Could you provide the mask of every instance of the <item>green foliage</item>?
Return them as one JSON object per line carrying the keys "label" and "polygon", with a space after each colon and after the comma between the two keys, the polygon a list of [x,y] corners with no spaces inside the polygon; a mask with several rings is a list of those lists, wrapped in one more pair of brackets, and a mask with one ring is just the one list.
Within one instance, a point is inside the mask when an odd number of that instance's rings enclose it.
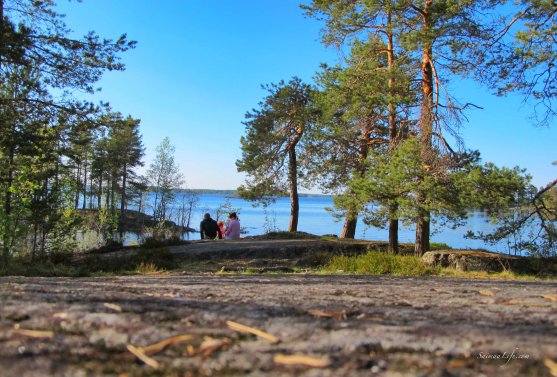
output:
{"label": "green foliage", "polygon": [[467,237],[475,239],[479,239],[491,244],[506,243],[509,252],[520,255],[525,254],[537,257],[557,257],[557,204],[555,200],[555,185],[557,181],[539,190],[530,187],[515,198],[517,205],[504,211],[499,211],[491,220],[496,226],[495,230],[489,233],[481,232],[468,232]]}
{"label": "green foliage", "polygon": [[276,218],[276,214],[274,210],[268,211],[266,207],[264,210],[264,220],[263,227],[265,234],[268,234],[274,232],[278,232],[279,230],[277,226]]}
{"label": "green foliage", "polygon": [[32,258],[43,258],[48,254],[64,252],[74,247],[73,236],[80,220],[75,213],[81,193],[85,204],[93,140],[101,134],[104,125],[97,122],[101,107],[79,101],[73,96],[74,92],[95,93],[95,84],[106,70],[124,70],[119,55],[135,45],[123,35],[116,40],[102,39],[92,31],[81,38],[72,36],[61,15],[56,13],[53,1],[3,0],[0,45],[0,203],[0,241],[3,259],[7,263],[11,256],[29,253]]}
{"label": "green foliage", "polygon": [[324,271],[331,272],[337,272],[378,275],[399,275],[422,276],[435,275],[439,273],[439,268],[427,267],[423,265],[420,258],[413,256],[396,255],[379,252],[369,252],[365,254],[354,256],[334,256],[324,267]]}
{"label": "green foliage", "polygon": [[164,221],[168,215],[167,211],[175,196],[175,190],[179,188],[183,183],[183,176],[180,172],[179,167],[175,161],[174,153],[176,148],[170,143],[170,138],[165,137],[156,149],[156,155],[154,160],[151,164],[147,173],[149,180],[155,194],[155,198],[153,214],[153,218],[158,221]]}
{"label": "green foliage", "polygon": [[238,215],[238,219],[241,211],[241,208],[233,206],[230,197],[227,197],[224,203],[222,203],[218,206],[216,210],[215,221],[225,221],[228,219],[228,215],[233,212],[234,212]]}
{"label": "green foliage", "polygon": [[[461,113],[469,104],[462,106],[445,90],[447,82],[456,74],[466,75],[475,67],[486,41],[493,35],[493,26],[490,18],[481,15],[499,2],[497,0],[471,1],[428,1],[424,2],[355,0],[349,2],[341,0],[314,0],[303,6],[308,15],[324,21],[323,42],[328,45],[350,46],[352,62],[345,71],[350,74],[358,72],[357,67],[363,67],[367,77],[347,81],[367,95],[363,101],[349,97],[358,90],[346,90],[349,106],[334,106],[332,113],[344,112],[351,117],[352,122],[345,122],[344,129],[355,129],[353,105],[364,110],[359,112],[360,118],[369,121],[374,128],[357,126],[362,130],[358,151],[358,166],[339,171],[349,179],[338,180],[350,189],[335,201],[349,216],[365,207],[366,201],[351,190],[348,181],[362,178],[366,170],[372,170],[381,164],[367,166],[363,163],[372,145],[375,152],[391,154],[401,141],[409,137],[419,138],[421,149],[412,171],[412,181],[399,177],[393,179],[406,182],[403,186],[412,189],[412,193],[396,199],[392,196],[398,190],[383,191],[383,212],[374,211],[367,221],[376,225],[389,219],[393,225],[401,210],[397,208],[397,202],[418,202],[418,205],[406,205],[404,211],[415,210],[404,215],[416,218],[417,230],[416,251],[420,253],[428,248],[431,210],[442,211],[460,216],[458,208],[446,199],[454,194],[455,187],[447,177],[455,154],[443,136],[448,133],[459,142],[458,128],[463,118]],[[382,119],[388,112],[389,118],[389,150],[380,146],[382,137],[370,138],[370,134],[380,128]],[[387,69],[380,69],[387,57],[388,61]],[[419,113],[411,108],[417,103],[420,107]],[[346,163],[347,159],[339,158],[330,160]],[[416,83],[422,87],[417,92]]]}
{"label": "green foliage", "polygon": [[451,247],[445,243],[431,242],[430,245],[430,250],[445,250],[452,249],[452,247]]}
{"label": "green foliage", "polygon": [[[340,206],[350,205],[350,200],[358,200],[361,205],[371,204],[367,209],[364,220],[367,224],[382,228],[389,217],[393,215],[388,209],[389,204],[396,203],[397,207],[396,218],[405,219],[411,221],[416,218],[421,211],[427,211],[437,218],[443,220],[443,225],[459,226],[466,217],[469,209],[482,209],[493,217],[505,215],[511,207],[520,204],[519,198],[523,196],[529,185],[529,177],[520,169],[499,168],[489,163],[483,165],[479,164],[477,156],[452,163],[448,169],[439,170],[434,166],[425,165],[421,159],[421,145],[418,139],[410,139],[400,144],[390,155],[373,151],[369,157],[370,168],[366,175],[351,182],[351,187],[356,196],[352,197],[342,196],[335,199],[335,205]],[[422,200],[418,200],[416,193],[420,193]]]}
{"label": "green foliage", "polygon": [[366,159],[371,150],[379,149],[383,150],[391,143],[389,129],[389,104],[399,115],[398,122],[395,126],[394,136],[398,139],[406,138],[407,126],[401,126],[405,111],[415,100],[415,88],[410,81],[412,69],[407,61],[401,58],[390,69],[384,53],[385,44],[376,38],[365,43],[356,41],[352,47],[351,53],[342,66],[328,67],[323,65],[323,70],[317,76],[317,81],[322,89],[317,101],[320,111],[319,127],[314,129],[310,137],[309,155],[312,159],[311,170],[312,176],[324,190],[335,192],[344,187],[354,174],[361,174],[369,168]]}
{"label": "green foliage", "polygon": [[[241,138],[242,158],[236,162],[238,171],[247,173],[249,177],[246,184],[238,188],[239,195],[244,199],[266,203],[272,202],[275,197],[284,195],[290,191],[293,180],[303,179],[306,166],[303,157],[300,161],[292,161],[292,157],[299,155],[304,156],[305,135],[311,127],[314,121],[315,115],[313,107],[314,89],[309,85],[304,83],[298,78],[294,76],[287,84],[283,81],[263,87],[270,93],[260,105],[260,109],[255,109],[245,115],[246,135]],[[288,170],[292,162],[296,164],[294,175]]]}
{"label": "green foliage", "polygon": [[556,73],[554,66],[557,49],[555,42],[557,15],[555,11],[555,2],[548,0],[521,0],[515,2],[510,11],[502,13],[501,25],[496,36],[491,40],[482,57],[486,61],[477,67],[475,71],[480,79],[496,90],[497,94],[502,96],[512,92],[522,94],[527,101],[533,104],[534,118],[537,124],[550,125],[556,111],[554,102],[557,95],[556,78]]}

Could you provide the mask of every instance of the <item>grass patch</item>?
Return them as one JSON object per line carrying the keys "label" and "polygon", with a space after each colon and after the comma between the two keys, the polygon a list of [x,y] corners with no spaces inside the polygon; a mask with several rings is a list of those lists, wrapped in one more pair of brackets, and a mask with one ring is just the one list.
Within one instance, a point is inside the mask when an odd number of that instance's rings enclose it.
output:
{"label": "grass patch", "polygon": [[323,271],[328,272],[339,272],[360,274],[381,275],[403,275],[420,276],[435,275],[439,274],[440,269],[436,267],[427,267],[423,265],[420,259],[414,256],[400,255],[396,255],[378,252],[368,252],[368,253],[355,256],[335,256],[323,267]]}
{"label": "grass patch", "polygon": [[137,273],[141,274],[142,275],[154,275],[166,273],[165,269],[161,269],[153,262],[141,262],[137,267]]}
{"label": "grass patch", "polygon": [[33,262],[29,260],[21,258],[17,258],[10,261],[9,265],[0,268],[0,276],[30,276],[53,277],[57,277],[61,276],[68,277],[80,277],[89,276],[90,274],[87,270],[66,264],[54,263],[48,260],[42,261],[37,261]]}
{"label": "grass patch", "polygon": [[476,271],[465,271],[437,266],[433,267],[423,265],[420,258],[414,256],[400,255],[396,255],[379,252],[369,252],[365,254],[354,256],[333,256],[329,262],[319,271],[322,273],[345,273],[375,275],[395,275],[418,276],[431,276],[431,275],[455,278],[482,279],[521,280],[526,281],[553,280],[557,279],[555,275],[546,275],[523,273],[509,270],[505,270],[500,272]]}
{"label": "grass patch", "polygon": [[441,276],[457,278],[482,279],[511,280],[536,281],[543,280],[555,280],[556,276],[543,276],[537,275],[523,274],[507,270],[499,272],[477,271],[465,271],[449,268],[442,268],[438,275]]}
{"label": "grass patch", "polygon": [[12,258],[7,266],[0,266],[0,276],[25,276],[66,277],[105,276],[139,274],[159,274],[179,266],[173,255],[167,248],[158,249],[135,249],[126,254],[115,256],[106,256],[99,254],[91,254],[75,260],[55,254],[49,257],[33,260],[27,257]]}
{"label": "grass patch", "polygon": [[441,250],[448,250],[453,248],[448,245],[449,244],[444,243],[430,242],[430,251]]}

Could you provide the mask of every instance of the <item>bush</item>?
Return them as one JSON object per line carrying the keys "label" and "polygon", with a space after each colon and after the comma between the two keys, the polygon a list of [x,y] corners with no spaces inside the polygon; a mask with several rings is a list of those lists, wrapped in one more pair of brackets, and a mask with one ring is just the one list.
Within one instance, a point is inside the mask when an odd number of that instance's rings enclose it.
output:
{"label": "bush", "polygon": [[431,251],[438,250],[448,250],[453,248],[451,247],[445,243],[430,242],[430,249]]}
{"label": "bush", "polygon": [[187,242],[177,237],[173,237],[165,239],[161,239],[153,237],[147,237],[144,241],[140,246],[141,249],[149,249],[158,248],[166,246],[173,246],[177,245],[186,244]]}
{"label": "bush", "polygon": [[336,272],[340,271],[348,273],[352,273],[378,275],[403,275],[422,276],[439,274],[440,269],[436,267],[427,267],[423,265],[420,259],[414,256],[396,255],[378,252],[369,252],[365,254],[354,256],[335,256],[325,265],[324,270],[328,272]]}

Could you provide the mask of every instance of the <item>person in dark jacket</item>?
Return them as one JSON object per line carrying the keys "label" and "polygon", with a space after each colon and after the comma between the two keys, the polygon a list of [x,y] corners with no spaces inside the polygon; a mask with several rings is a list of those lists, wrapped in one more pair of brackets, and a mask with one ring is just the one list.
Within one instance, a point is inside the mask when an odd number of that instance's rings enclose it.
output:
{"label": "person in dark jacket", "polygon": [[222,233],[216,221],[212,219],[209,213],[206,213],[203,219],[200,224],[200,231],[201,239],[214,239],[218,236],[219,239],[222,239]]}

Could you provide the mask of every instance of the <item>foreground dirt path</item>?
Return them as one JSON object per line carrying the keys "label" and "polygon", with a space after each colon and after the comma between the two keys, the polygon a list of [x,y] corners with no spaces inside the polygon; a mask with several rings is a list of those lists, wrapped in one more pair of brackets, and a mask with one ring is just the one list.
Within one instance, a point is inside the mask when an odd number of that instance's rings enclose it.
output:
{"label": "foreground dirt path", "polygon": [[[432,278],[290,275],[168,275],[107,278],[0,278],[0,376],[87,376],[91,375],[144,376],[291,376],[473,376],[486,375],[509,376],[550,376],[557,360],[557,288],[556,282],[517,282]],[[171,345],[151,356],[159,367],[148,366],[131,354],[126,347],[130,344],[140,347],[150,345],[170,337],[186,334],[193,335],[183,343]],[[229,320],[260,329],[277,337],[281,341],[276,344],[255,336],[236,332],[226,325]],[[308,355],[319,367],[300,364],[287,366],[283,355]]]}

